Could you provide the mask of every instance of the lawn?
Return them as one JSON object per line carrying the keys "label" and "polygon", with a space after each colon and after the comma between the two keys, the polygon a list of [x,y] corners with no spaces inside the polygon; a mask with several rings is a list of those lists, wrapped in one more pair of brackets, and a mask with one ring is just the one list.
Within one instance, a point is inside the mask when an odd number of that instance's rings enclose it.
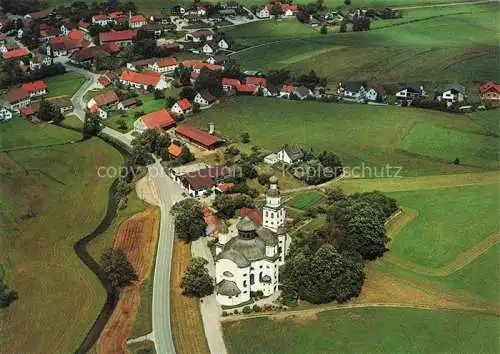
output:
{"label": "lawn", "polygon": [[452,161],[458,158],[461,164],[487,168],[498,168],[498,138],[496,137],[466,132],[437,126],[430,122],[420,122],[413,125],[410,131],[403,140],[403,146],[404,150],[431,158],[441,159],[445,161]]}
{"label": "lawn", "polygon": [[498,317],[469,313],[407,309],[383,309],[367,308],[363,309],[340,310],[320,313],[315,316],[298,317],[281,320],[262,318],[225,323],[224,327],[226,342],[229,353],[242,354],[249,353],[285,353],[289,354],[298,353],[439,353],[493,353],[497,351]]}
{"label": "lawn", "polygon": [[71,96],[78,91],[78,90],[86,80],[83,76],[78,73],[74,72],[67,72],[67,73],[44,79],[47,85],[48,97],[56,97],[64,95],[68,95]]}
{"label": "lawn", "polygon": [[297,209],[306,209],[314,206],[325,197],[324,196],[321,192],[315,191],[309,191],[311,192],[307,192],[299,194],[294,197],[288,202],[286,203],[290,206]]}
{"label": "lawn", "polygon": [[397,200],[399,204],[417,211],[419,215],[399,233],[392,242],[391,253],[399,257],[422,266],[433,268],[443,266],[453,261],[459,253],[466,251],[487,236],[499,230],[499,208],[498,201],[499,195],[498,184],[474,186],[436,189],[430,190],[389,193],[389,195]]}
{"label": "lawn", "polygon": [[[6,264],[8,284],[19,292],[19,299],[3,313],[2,323],[4,328],[0,345],[0,352],[24,352],[65,353],[74,352],[93,323],[105,300],[105,291],[95,276],[80,260],[74,252],[73,244],[93,230],[102,219],[107,203],[107,193],[112,180],[99,178],[95,170],[100,166],[121,165],[124,161],[119,153],[98,138],[79,143],[14,151],[0,154],[0,202],[1,208],[0,221],[4,232],[0,233],[0,259]],[[11,132],[24,130],[34,146],[66,140],[78,140],[82,134],[53,126],[35,126],[19,120],[2,125],[0,136],[3,145],[6,139],[11,149],[16,143],[26,145],[25,136],[13,140]]]}
{"label": "lawn", "polygon": [[[258,145],[267,150],[276,151],[284,144],[298,144],[305,148],[312,148],[314,152],[319,153],[325,149],[338,154],[345,166],[365,168],[357,171],[361,176],[370,177],[380,176],[382,168],[388,164],[402,167],[402,175],[421,175],[477,171],[479,168],[471,166],[455,166],[452,161],[443,161],[405,152],[401,143],[415,122],[430,122],[439,127],[454,129],[469,133],[486,134],[486,129],[475,123],[465,116],[427,110],[389,106],[380,107],[350,104],[333,104],[318,102],[304,102],[256,97],[245,97],[241,96],[226,100],[196,117],[188,119],[188,123],[204,128],[208,126],[208,122],[215,122],[217,133],[233,141],[239,141],[240,132],[249,132],[253,144]],[[479,145],[475,148],[479,149],[485,144],[480,138],[473,141]],[[497,161],[492,161],[480,169],[490,167]]]}
{"label": "lawn", "polygon": [[[294,29],[297,24],[290,24],[286,21],[277,24],[265,23],[248,24],[250,31],[240,28],[227,32],[237,43],[241,40],[242,45],[267,44],[238,53],[233,56],[244,69],[266,70],[284,68],[296,73],[308,72],[313,68],[318,75],[327,77],[331,85],[335,85],[339,80],[358,80],[381,84],[392,90],[403,82],[422,82],[426,84],[441,85],[456,81],[470,87],[476,87],[479,81],[499,80],[499,54],[496,49],[498,28],[495,18],[499,8],[497,4],[432,9],[408,10],[408,18],[397,21],[415,22],[400,24],[383,21],[375,22],[373,30],[366,32],[332,33],[327,35],[311,35],[312,31],[306,26],[302,29]],[[453,37],[441,28],[454,28]],[[272,32],[267,30],[273,26],[281,28]],[[385,28],[375,28],[379,26],[392,26]],[[427,17],[435,17],[425,20],[421,20]]]}

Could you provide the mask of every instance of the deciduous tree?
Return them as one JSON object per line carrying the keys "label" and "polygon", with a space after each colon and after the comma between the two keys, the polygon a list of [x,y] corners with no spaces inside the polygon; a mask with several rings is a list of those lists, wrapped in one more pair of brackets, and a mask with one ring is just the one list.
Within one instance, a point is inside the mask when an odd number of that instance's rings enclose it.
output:
{"label": "deciduous tree", "polygon": [[180,286],[184,289],[183,294],[200,298],[206,296],[211,295],[214,290],[213,279],[210,275],[207,268],[205,266],[209,262],[202,257],[197,257],[191,259],[185,271],[185,273]]}
{"label": "deciduous tree", "polygon": [[117,249],[107,248],[101,253],[101,266],[111,286],[116,289],[122,289],[138,280],[137,275],[133,267],[130,263],[126,255],[122,249],[118,248]]}
{"label": "deciduous tree", "polygon": [[203,211],[200,204],[196,199],[188,198],[177,203],[171,208],[171,213],[175,218],[175,230],[179,238],[180,238],[188,242],[198,239],[200,236],[204,236],[207,224],[204,219]]}

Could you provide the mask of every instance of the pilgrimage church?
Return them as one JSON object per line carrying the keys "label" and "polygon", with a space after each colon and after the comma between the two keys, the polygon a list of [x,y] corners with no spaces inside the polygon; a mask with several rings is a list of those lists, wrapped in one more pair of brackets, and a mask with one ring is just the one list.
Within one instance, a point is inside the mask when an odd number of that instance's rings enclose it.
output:
{"label": "pilgrimage church", "polygon": [[219,231],[219,241],[216,247],[216,299],[222,306],[237,306],[250,300],[250,293],[260,291],[267,297],[273,294],[277,291],[279,280],[279,266],[283,264],[290,245],[290,237],[286,232],[284,228],[286,209],[281,203],[281,199],[277,183],[277,178],[273,176],[270,180],[270,187],[266,195],[266,202],[263,208],[263,226],[257,226],[253,220],[247,216],[240,219],[236,226],[236,230],[230,233],[227,229]]}

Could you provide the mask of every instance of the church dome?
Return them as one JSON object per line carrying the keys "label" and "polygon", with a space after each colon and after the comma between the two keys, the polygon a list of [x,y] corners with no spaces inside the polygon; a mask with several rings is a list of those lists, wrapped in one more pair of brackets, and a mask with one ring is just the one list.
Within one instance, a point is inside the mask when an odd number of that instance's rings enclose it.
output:
{"label": "church dome", "polygon": [[252,219],[247,216],[245,216],[240,220],[236,226],[237,230],[241,232],[253,232],[256,230],[256,226]]}
{"label": "church dome", "polygon": [[278,182],[278,178],[275,176],[271,176],[269,179],[270,184],[276,184]]}

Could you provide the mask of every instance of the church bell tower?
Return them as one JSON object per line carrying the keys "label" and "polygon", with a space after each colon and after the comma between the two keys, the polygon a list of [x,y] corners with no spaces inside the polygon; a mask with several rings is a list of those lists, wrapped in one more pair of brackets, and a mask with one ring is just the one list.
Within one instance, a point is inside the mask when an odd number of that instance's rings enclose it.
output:
{"label": "church bell tower", "polygon": [[278,179],[274,176],[269,178],[270,187],[266,195],[266,202],[263,208],[263,226],[268,229],[276,233],[280,227],[284,226],[285,220],[285,216],[286,212],[285,207],[281,203],[281,198],[279,190],[277,184]]}

